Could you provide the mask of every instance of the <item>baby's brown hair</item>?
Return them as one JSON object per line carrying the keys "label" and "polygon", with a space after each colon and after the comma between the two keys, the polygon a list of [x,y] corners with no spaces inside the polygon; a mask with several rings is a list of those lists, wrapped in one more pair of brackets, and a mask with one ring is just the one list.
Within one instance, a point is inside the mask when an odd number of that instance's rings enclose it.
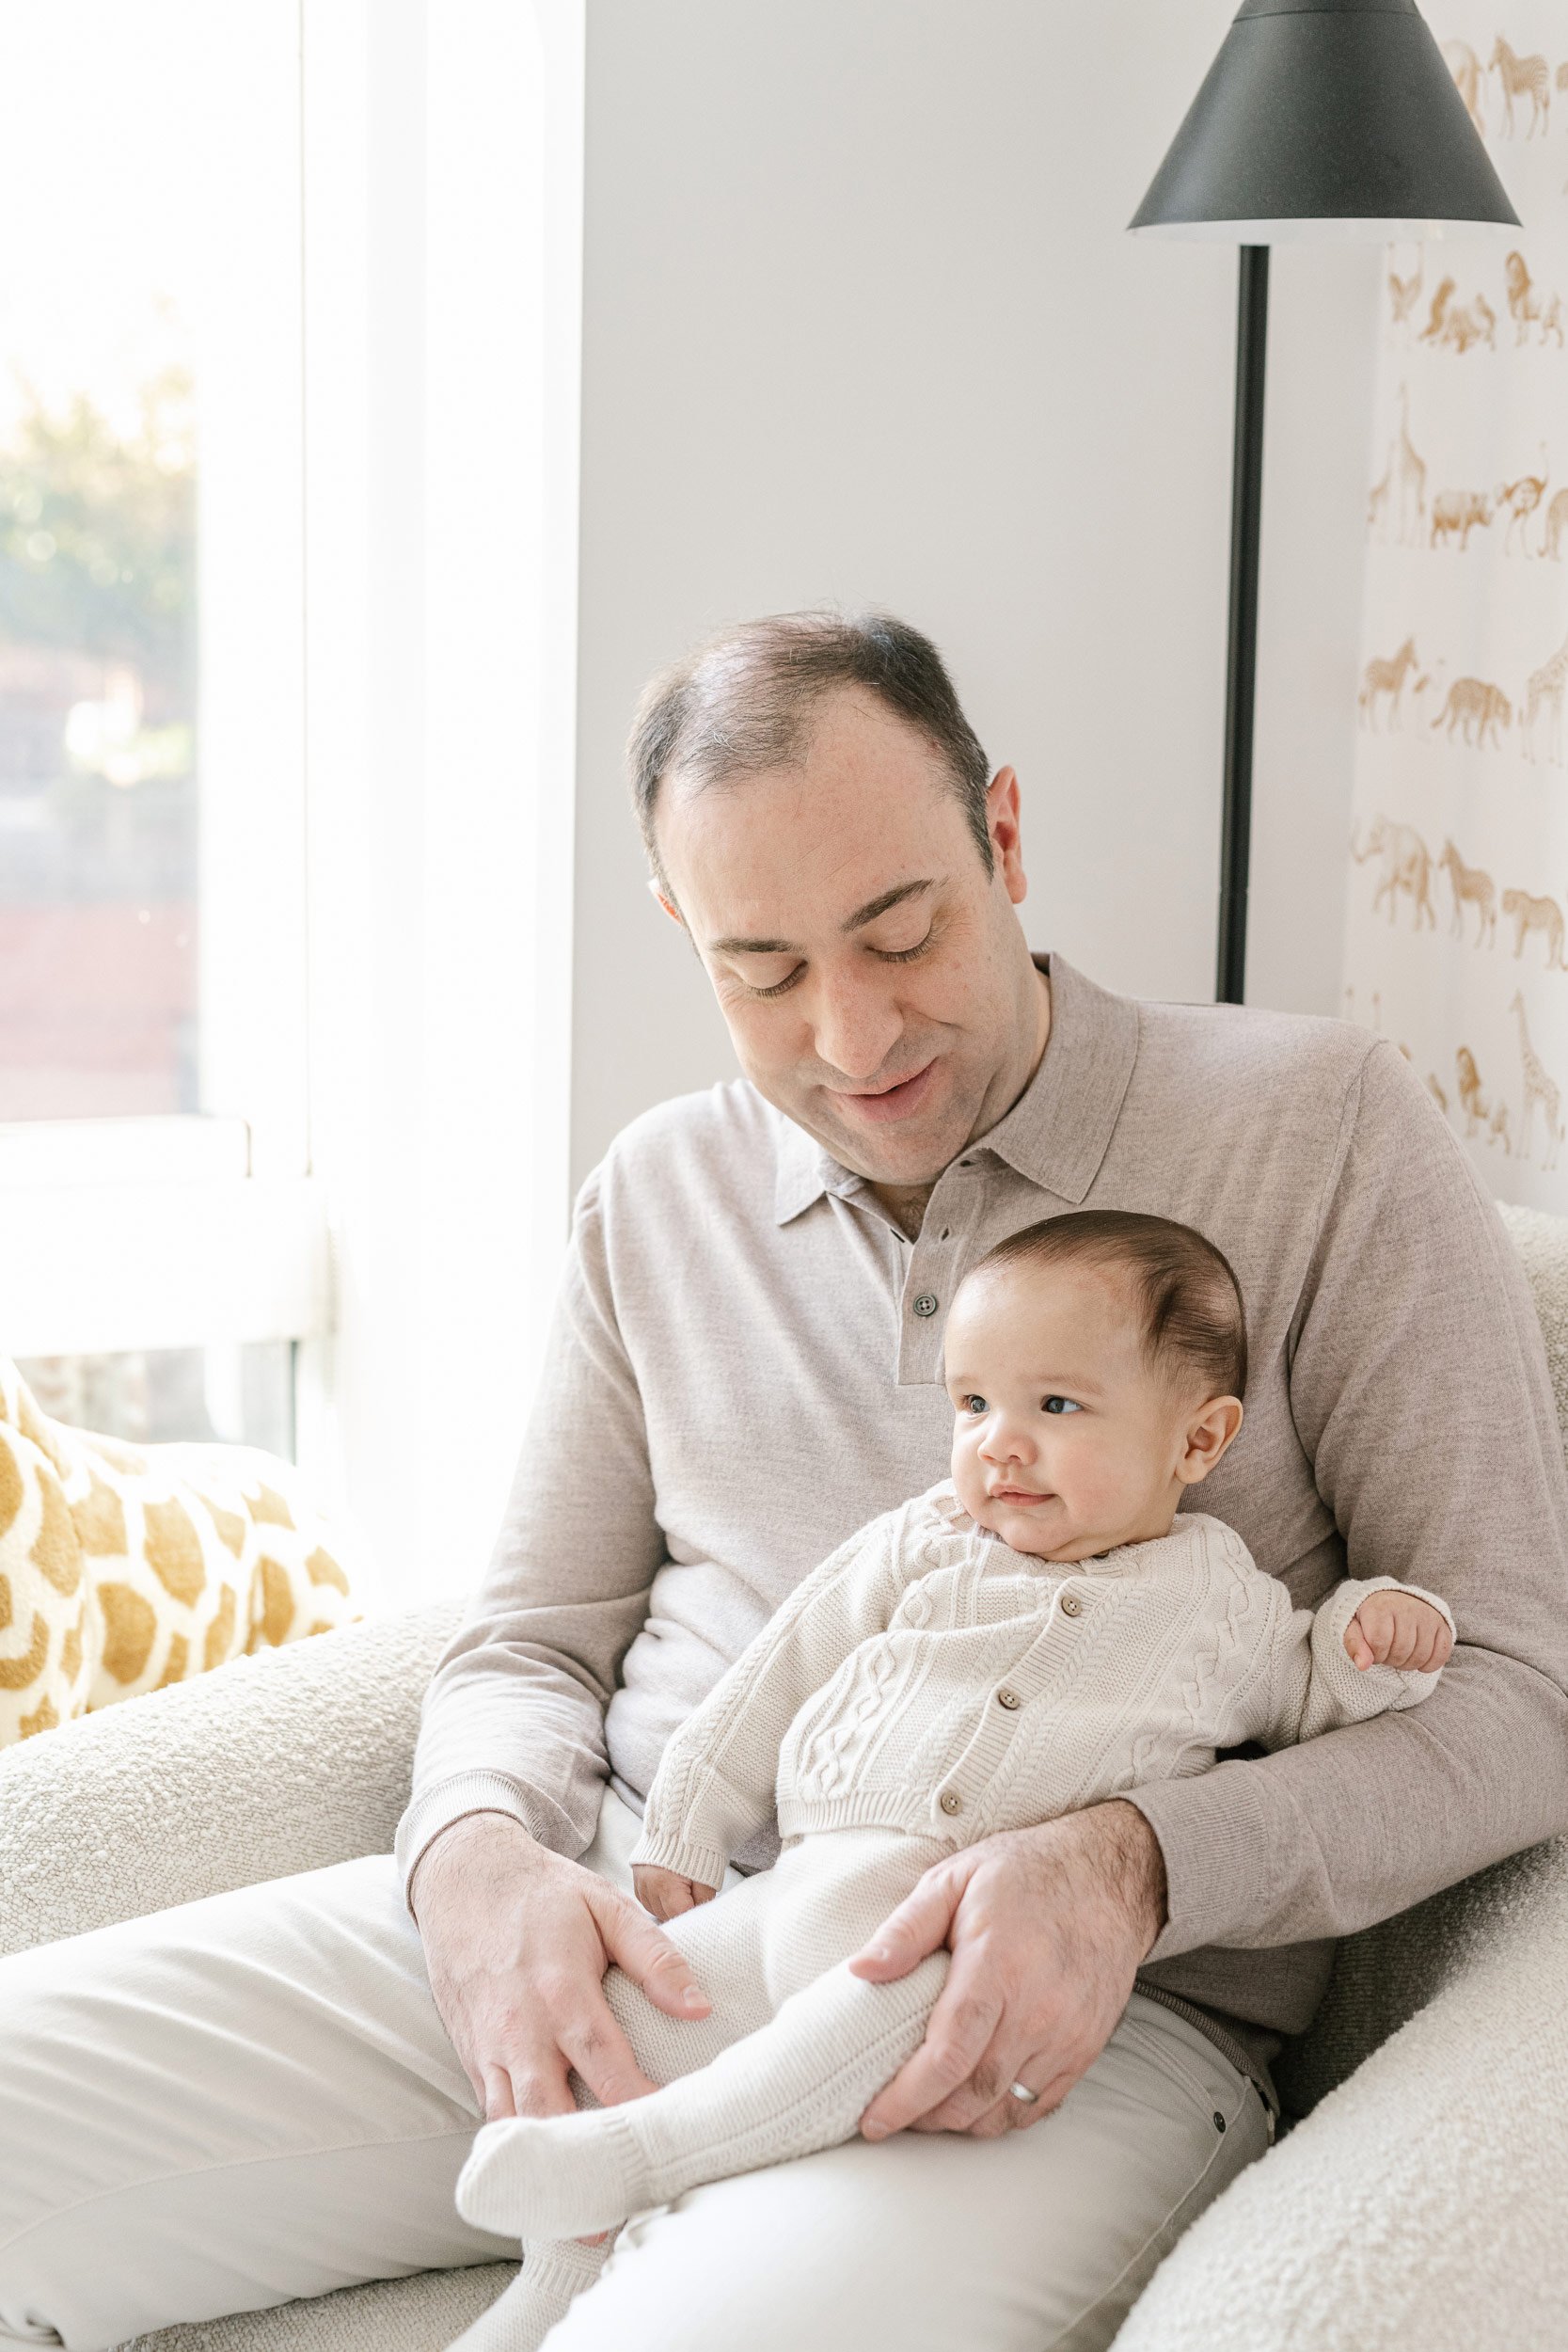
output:
{"label": "baby's brown hair", "polygon": [[970,1271],[974,1274],[1022,1263],[1042,1266],[1073,1263],[1122,1270],[1130,1277],[1143,1319],[1145,1350],[1150,1364],[1164,1371],[1188,1370],[1203,1382],[1206,1394],[1243,1397],[1247,1374],[1247,1348],[1243,1303],[1237,1278],[1226,1256],[1194,1227],[1150,1214],[1094,1209],[1069,1213],[1026,1227],[995,1246]]}

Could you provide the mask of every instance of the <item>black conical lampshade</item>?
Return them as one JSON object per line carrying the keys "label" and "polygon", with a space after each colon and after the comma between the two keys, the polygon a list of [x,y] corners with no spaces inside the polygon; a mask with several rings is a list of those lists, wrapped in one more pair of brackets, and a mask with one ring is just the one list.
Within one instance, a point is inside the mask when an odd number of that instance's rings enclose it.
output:
{"label": "black conical lampshade", "polygon": [[1418,238],[1520,225],[1416,0],[1245,0],[1131,225],[1134,230],[1262,245],[1298,238]]}

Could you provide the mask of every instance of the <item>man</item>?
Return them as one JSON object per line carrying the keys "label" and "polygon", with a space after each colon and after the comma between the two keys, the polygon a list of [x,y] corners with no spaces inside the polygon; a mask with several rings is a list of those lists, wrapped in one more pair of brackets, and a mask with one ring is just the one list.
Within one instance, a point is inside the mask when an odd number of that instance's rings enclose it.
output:
{"label": "man", "polygon": [[[604,2275],[551,2336],[552,2352],[794,2351],[794,2346],[1101,2347],[1178,2233],[1268,2140],[1269,2058],[1320,1998],[1334,1936],[1388,1914],[1568,1822],[1564,1608],[1568,1490],[1538,1330],[1521,1272],[1451,1136],[1393,1047],[1338,1024],[1119,999],[1024,945],[1019,782],[988,767],[932,646],[899,623],[794,614],[730,632],[651,688],[632,740],[633,783],[658,898],[705,962],[748,1077],[639,1120],[583,1189],[550,1358],[491,1570],[432,1681],[398,1852],[419,1936],[385,1857],[280,1882],[0,1966],[8,2046],[51,2051],[0,2078],[0,2339],[97,2346],[135,2328],[505,2249],[455,2217],[450,2192],[479,2116],[566,2108],[572,2068],[606,2101],[645,2089],[598,1989],[614,1959],[676,2016],[703,2007],[680,1956],[624,1891],[637,1813],[666,1735],[803,1574],[851,1529],[942,1473],[950,1429],[939,1375],[942,1314],[964,1268],[1003,1235],[1069,1205],[1144,1208],[1196,1224],[1232,1261],[1247,1303],[1252,1367],[1244,1431],[1204,1495],[1305,1606],[1346,1573],[1388,1573],[1446,1595],[1461,1645],[1423,1707],[954,1851],[872,1939],[876,1968],[896,1976],[945,1941],[955,1958],[925,2046],[874,2101],[850,2146],[715,2185],[630,2224]],[[112,2289],[83,2275],[106,2243],[128,2251]],[[472,2331],[473,2345],[506,2345],[504,2304]],[[145,2141],[103,2128],[135,2098]]]}

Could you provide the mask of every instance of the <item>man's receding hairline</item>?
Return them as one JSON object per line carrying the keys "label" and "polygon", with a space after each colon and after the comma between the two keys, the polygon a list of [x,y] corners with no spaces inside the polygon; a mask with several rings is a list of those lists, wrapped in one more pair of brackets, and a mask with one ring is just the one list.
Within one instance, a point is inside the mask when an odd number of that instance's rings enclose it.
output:
{"label": "man's receding hairline", "polygon": [[655,830],[657,803],[673,786],[692,799],[714,784],[736,785],[780,769],[802,770],[809,760],[824,709],[848,690],[860,707],[877,707],[920,739],[940,771],[933,787],[957,799],[988,878],[997,864],[989,821],[990,761],[962,709],[937,646],[919,630],[884,611],[850,614],[820,609],[771,614],[727,628],[649,681],[640,700],[626,750],[633,802],[655,879],[668,891]]}
{"label": "man's receding hairline", "polygon": [[[835,702],[849,699],[869,716],[922,745],[933,771],[927,778],[937,798],[956,800],[953,762],[940,742],[920,722],[894,708],[874,689],[857,678],[831,684],[800,707],[801,739],[796,750],[781,756],[770,770],[749,770],[740,766],[707,776],[693,773],[689,763],[675,761],[661,774],[658,791],[649,812],[649,828],[657,827],[659,809],[676,792],[694,802],[711,792],[736,792],[770,775],[805,777],[820,734],[822,719]],[[721,728],[714,729],[713,741],[727,743]]]}

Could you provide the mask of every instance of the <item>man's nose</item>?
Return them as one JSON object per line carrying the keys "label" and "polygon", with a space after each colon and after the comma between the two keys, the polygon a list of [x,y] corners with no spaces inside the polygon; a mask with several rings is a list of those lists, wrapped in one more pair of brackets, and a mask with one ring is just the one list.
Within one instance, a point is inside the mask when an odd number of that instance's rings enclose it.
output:
{"label": "man's nose", "polygon": [[[896,1047],[904,1024],[894,1001],[874,977],[819,976],[811,1010],[815,1050],[818,1058],[862,1089],[879,1076]],[[912,1073],[895,1069],[888,1073],[889,1080],[909,1077]]]}

